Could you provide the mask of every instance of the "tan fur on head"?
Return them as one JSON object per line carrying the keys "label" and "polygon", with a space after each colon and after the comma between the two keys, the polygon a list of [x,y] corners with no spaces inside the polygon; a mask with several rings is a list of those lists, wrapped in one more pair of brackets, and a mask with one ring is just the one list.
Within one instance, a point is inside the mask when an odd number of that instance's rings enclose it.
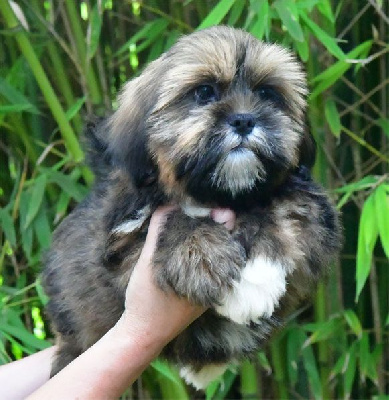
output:
{"label": "tan fur on head", "polygon": [[[311,141],[304,129],[305,96],[307,92],[304,71],[291,53],[278,45],[262,43],[246,32],[227,27],[214,27],[181,38],[169,51],[150,64],[141,75],[126,84],[119,98],[119,108],[110,120],[109,146],[139,183],[143,178],[139,170],[153,169],[158,172],[159,181],[169,195],[180,198],[183,192],[198,191],[196,180],[202,181],[201,190],[228,192],[233,198],[258,187],[257,183],[266,183],[270,188],[283,181],[282,174],[298,166],[302,156],[303,143]],[[240,146],[241,140],[228,123],[228,118],[237,114],[252,114],[256,121],[256,128],[244,144],[244,150],[247,154],[247,172],[241,156],[236,164],[231,153]],[[194,99],[197,88],[202,85],[211,85],[217,93],[217,101],[204,105],[198,105]],[[271,88],[279,102],[263,99],[257,92],[263,88]],[[272,163],[279,165],[273,169]]]}

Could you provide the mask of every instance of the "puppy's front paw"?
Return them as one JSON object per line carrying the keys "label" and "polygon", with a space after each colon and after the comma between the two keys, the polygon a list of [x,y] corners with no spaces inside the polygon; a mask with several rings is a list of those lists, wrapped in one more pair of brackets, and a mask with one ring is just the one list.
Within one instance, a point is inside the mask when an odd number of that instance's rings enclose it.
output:
{"label": "puppy's front paw", "polygon": [[[190,231],[179,230],[176,223],[161,234],[161,238],[155,256],[154,263],[157,283],[163,289],[171,288],[180,296],[189,299],[192,303],[207,306],[219,304],[221,300],[240,278],[240,271],[245,262],[245,252],[241,245],[232,240],[231,236],[225,228],[216,224],[212,221],[196,221],[197,226],[193,227],[194,223],[192,219]],[[179,224],[187,227],[187,224]],[[188,217],[182,215],[183,219]]]}
{"label": "puppy's front paw", "polygon": [[286,286],[285,271],[280,263],[258,255],[255,259],[248,261],[241,273],[241,281],[235,282],[233,287],[222,301],[222,305],[215,307],[215,309],[219,314],[224,316],[239,324],[249,324],[252,322],[257,323],[261,317],[270,317],[278,305],[281,298],[286,293]]}

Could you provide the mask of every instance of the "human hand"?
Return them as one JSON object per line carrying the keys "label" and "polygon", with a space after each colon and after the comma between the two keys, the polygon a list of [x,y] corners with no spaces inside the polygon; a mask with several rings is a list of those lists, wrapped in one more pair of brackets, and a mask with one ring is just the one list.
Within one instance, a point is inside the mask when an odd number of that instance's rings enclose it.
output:
{"label": "human hand", "polygon": [[[156,210],[151,219],[147,236],[142,252],[131,276],[126,293],[125,311],[117,326],[124,334],[128,334],[132,337],[138,337],[143,344],[146,337],[166,344],[176,336],[204,312],[205,308],[191,304],[187,299],[177,297],[173,292],[164,292],[154,284],[151,262],[156,246],[159,233],[164,224],[169,213],[174,212],[175,206],[165,206]],[[211,218],[216,222],[222,224],[229,230],[233,229],[235,222],[235,214],[230,209],[212,209]]]}

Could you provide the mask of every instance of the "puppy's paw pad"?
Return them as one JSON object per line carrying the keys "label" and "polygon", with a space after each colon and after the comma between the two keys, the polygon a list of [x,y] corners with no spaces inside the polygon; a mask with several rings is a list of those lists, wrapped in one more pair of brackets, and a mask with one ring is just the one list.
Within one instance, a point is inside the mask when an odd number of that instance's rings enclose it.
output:
{"label": "puppy's paw pad", "polygon": [[197,371],[190,366],[185,366],[180,369],[180,375],[187,383],[192,385],[198,390],[204,389],[213,381],[219,378],[228,368],[228,364],[211,364],[203,367]]}
{"label": "puppy's paw pad", "polygon": [[248,261],[241,274],[241,280],[235,283],[233,289],[223,298],[222,305],[214,308],[221,315],[226,317],[239,324],[250,324],[250,322],[257,322],[262,317],[270,317],[278,305],[281,298],[286,293],[286,286],[285,271],[283,267],[279,262],[270,260],[264,257],[259,257]]}

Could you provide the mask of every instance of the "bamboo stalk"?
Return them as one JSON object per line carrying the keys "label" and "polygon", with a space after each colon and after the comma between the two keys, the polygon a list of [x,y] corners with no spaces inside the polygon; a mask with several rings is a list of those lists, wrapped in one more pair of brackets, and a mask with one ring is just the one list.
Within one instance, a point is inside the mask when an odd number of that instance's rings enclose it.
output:
{"label": "bamboo stalk", "polygon": [[258,399],[258,391],[257,372],[255,364],[245,359],[241,366],[240,379],[241,377],[241,393],[243,399]]}
{"label": "bamboo stalk", "polygon": [[285,368],[284,357],[283,355],[284,353],[281,348],[282,346],[282,340],[278,337],[274,338],[271,344],[271,356],[275,378],[274,381],[276,385],[276,391],[278,399],[288,399],[289,397],[288,393],[288,389],[286,385]]}
{"label": "bamboo stalk", "polygon": [[82,24],[79,13],[76,8],[78,2],[70,1],[64,1],[66,9],[69,19],[71,27],[72,34],[74,35],[74,41],[79,58],[81,64],[83,68],[85,77],[90,94],[92,103],[97,104],[101,104],[101,95],[100,90],[94,69],[92,65],[88,65],[87,60],[87,55],[85,43],[86,43],[85,35],[81,28]]}
{"label": "bamboo stalk", "polygon": [[[19,24],[7,0],[0,0],[0,11],[3,16],[8,28],[13,29],[19,29],[15,34],[15,39],[22,53],[26,59],[34,75],[54,118],[58,124],[60,131],[69,152],[76,162],[83,161],[84,155],[77,138],[67,119],[64,111],[45,73],[27,36],[24,30],[20,30]],[[86,181],[90,183],[92,179],[91,173],[84,169],[83,174]]]}

